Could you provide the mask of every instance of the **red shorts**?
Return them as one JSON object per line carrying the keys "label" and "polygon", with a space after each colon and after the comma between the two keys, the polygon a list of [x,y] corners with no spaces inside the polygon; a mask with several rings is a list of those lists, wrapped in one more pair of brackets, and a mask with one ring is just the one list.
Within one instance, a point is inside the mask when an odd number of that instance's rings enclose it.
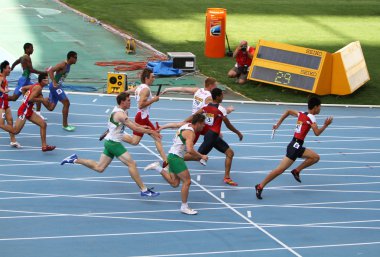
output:
{"label": "red shorts", "polygon": [[[156,130],[155,128],[149,119],[149,115],[144,119],[142,119],[141,114],[141,112],[138,112],[135,117],[135,122],[140,125],[145,126],[149,126],[152,130]],[[142,136],[145,134],[134,131],[133,130],[133,134],[140,137],[144,137]]]}
{"label": "red shorts", "polygon": [[27,106],[27,105],[23,103],[19,108],[18,111],[18,117],[22,119],[23,119],[22,115],[23,116],[28,119],[31,117],[34,112],[33,109],[33,105]]}
{"label": "red shorts", "polygon": [[0,96],[0,109],[4,109],[5,110],[9,108],[8,97],[7,93],[5,96],[4,94],[1,98]]}

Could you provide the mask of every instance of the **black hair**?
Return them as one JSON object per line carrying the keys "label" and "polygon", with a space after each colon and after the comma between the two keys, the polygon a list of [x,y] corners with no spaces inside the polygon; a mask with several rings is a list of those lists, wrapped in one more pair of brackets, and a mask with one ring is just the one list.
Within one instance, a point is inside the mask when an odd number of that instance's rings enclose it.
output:
{"label": "black hair", "polygon": [[315,97],[311,97],[308,101],[308,109],[311,110],[316,106],[322,105],[321,104],[321,100],[319,98]]}
{"label": "black hair", "polygon": [[30,43],[25,43],[23,47],[24,51],[25,51],[31,47],[32,47],[34,46]]}
{"label": "black hair", "polygon": [[72,57],[76,57],[77,55],[78,54],[74,51],[69,51],[67,54],[67,60],[71,58]]}
{"label": "black hair", "polygon": [[194,125],[199,122],[204,122],[205,120],[205,116],[202,114],[194,114],[192,118],[191,124],[192,123]]}
{"label": "black hair", "polygon": [[38,78],[38,82],[41,83],[42,81],[43,80],[47,78],[48,74],[46,73],[43,73],[39,74]]}
{"label": "black hair", "polygon": [[219,88],[215,88],[211,91],[212,99],[215,100],[217,100],[215,99],[223,94],[223,91]]}
{"label": "black hair", "polygon": [[121,92],[118,96],[117,94],[116,100],[118,105],[120,105],[122,101],[125,101],[130,95],[129,93],[125,92]]}
{"label": "black hair", "polygon": [[146,79],[150,78],[150,74],[154,72],[152,70],[148,68],[144,68],[141,74],[141,77],[140,78],[142,83],[145,83]]}
{"label": "black hair", "polygon": [[0,66],[0,72],[3,72],[5,68],[9,65],[9,62],[5,60],[5,61],[2,62]]}

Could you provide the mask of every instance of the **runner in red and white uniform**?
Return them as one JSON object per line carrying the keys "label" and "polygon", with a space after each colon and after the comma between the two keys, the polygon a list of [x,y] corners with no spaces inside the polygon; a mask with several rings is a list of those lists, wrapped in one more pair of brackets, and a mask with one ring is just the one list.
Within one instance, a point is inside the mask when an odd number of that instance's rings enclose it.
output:
{"label": "runner in red and white uniform", "polygon": [[45,101],[42,94],[42,88],[48,84],[48,78],[46,73],[44,73],[39,75],[38,79],[38,83],[30,86],[28,90],[25,94],[21,105],[18,110],[18,117],[14,127],[9,125],[5,125],[1,124],[1,128],[11,133],[17,134],[21,131],[25,124],[26,120],[28,120],[40,127],[40,131],[42,147],[43,152],[55,150],[55,146],[47,145],[46,140],[46,130],[47,126],[45,121],[38,115],[33,111],[33,107],[34,103],[40,102],[44,104],[45,106],[49,104],[46,98]]}
{"label": "runner in red and white uniform", "polygon": [[[0,122],[1,126],[4,125],[4,121],[6,121],[8,125],[13,126],[13,119],[11,110],[9,107],[9,98],[8,93],[9,91],[8,86],[8,82],[6,78],[10,74],[11,70],[11,69],[10,65],[8,61],[3,61],[0,66],[1,66],[0,71]],[[9,132],[10,138],[10,146],[13,147],[17,148],[21,148],[21,145],[17,142],[14,134],[10,133]]]}
{"label": "runner in red and white uniform", "polygon": [[[135,122],[140,125],[147,127],[153,130],[157,130],[153,125],[149,119],[149,110],[151,105],[155,102],[159,101],[159,96],[152,96],[150,88],[154,81],[154,75],[152,70],[145,68],[141,75],[141,80],[142,84],[139,85],[135,90],[135,94],[137,103],[137,107],[138,111],[135,117]],[[141,132],[134,131],[133,136],[125,134],[122,140],[132,145],[135,145],[139,144],[144,134],[140,133]],[[161,139],[152,137],[155,141],[156,148],[160,155],[165,162],[167,158],[162,145]]]}
{"label": "runner in red and white uniform", "polygon": [[[227,117],[227,112],[225,108],[220,105],[224,98],[222,90],[218,88],[214,88],[211,92],[213,101],[203,108],[196,112],[196,114],[201,113],[206,117],[205,122],[205,127],[201,134],[204,135],[204,140],[198,150],[199,153],[206,155],[214,148],[220,152],[226,154],[225,165],[225,171],[224,182],[229,185],[235,186],[239,185],[230,178],[230,173],[234,152],[229,146],[220,136],[222,122],[224,122],[227,128],[238,135],[241,142],[243,136],[231,123]],[[186,121],[190,121],[189,117]]]}
{"label": "runner in red and white uniform", "polygon": [[278,167],[271,171],[263,181],[255,186],[256,190],[256,195],[258,199],[262,199],[261,195],[264,187],[279,175],[281,174],[293,164],[297,158],[304,158],[305,160],[297,167],[291,171],[291,173],[296,181],[301,182],[299,174],[304,169],[318,162],[320,158],[319,155],[310,149],[303,147],[304,140],[311,128],[316,136],[318,136],[332,123],[333,118],[331,117],[327,118],[321,128],[318,128],[316,121],[315,116],[320,113],[321,105],[321,101],[315,97],[311,97],[308,102],[308,112],[300,112],[293,110],[287,110],[273,127],[275,131],[289,115],[298,117],[294,137],[287,147],[287,151],[286,155],[280,163]]}

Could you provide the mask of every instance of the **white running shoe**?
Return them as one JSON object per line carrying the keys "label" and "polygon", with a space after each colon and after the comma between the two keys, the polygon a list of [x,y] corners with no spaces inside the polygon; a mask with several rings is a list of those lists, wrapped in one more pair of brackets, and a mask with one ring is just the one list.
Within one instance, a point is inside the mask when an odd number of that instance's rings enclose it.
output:
{"label": "white running shoe", "polygon": [[22,147],[17,141],[15,142],[10,142],[10,146],[16,148],[22,148]]}
{"label": "white running shoe", "polygon": [[36,110],[36,114],[40,116],[44,121],[47,121],[47,118],[42,115],[41,112],[37,112]]}
{"label": "white running shoe", "polygon": [[206,166],[207,165],[207,161],[206,161],[203,159],[202,158],[199,162],[204,166]]}
{"label": "white running shoe", "polygon": [[161,170],[161,164],[160,166],[159,162],[154,162],[148,165],[144,168],[144,171],[151,170],[158,170],[159,167]]}
{"label": "white running shoe", "polygon": [[182,213],[189,215],[196,215],[198,212],[194,210],[187,206],[188,207],[181,207],[180,210]]}

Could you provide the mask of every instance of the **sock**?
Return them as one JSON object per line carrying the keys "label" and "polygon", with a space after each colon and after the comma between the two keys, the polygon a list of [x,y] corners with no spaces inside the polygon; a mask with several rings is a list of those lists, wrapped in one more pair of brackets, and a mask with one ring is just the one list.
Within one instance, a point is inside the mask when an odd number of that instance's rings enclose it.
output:
{"label": "sock", "polygon": [[147,187],[145,185],[142,189],[141,187],[141,192],[146,192],[147,191]]}
{"label": "sock", "polygon": [[181,209],[188,208],[188,204],[186,203],[182,203],[181,208]]}

